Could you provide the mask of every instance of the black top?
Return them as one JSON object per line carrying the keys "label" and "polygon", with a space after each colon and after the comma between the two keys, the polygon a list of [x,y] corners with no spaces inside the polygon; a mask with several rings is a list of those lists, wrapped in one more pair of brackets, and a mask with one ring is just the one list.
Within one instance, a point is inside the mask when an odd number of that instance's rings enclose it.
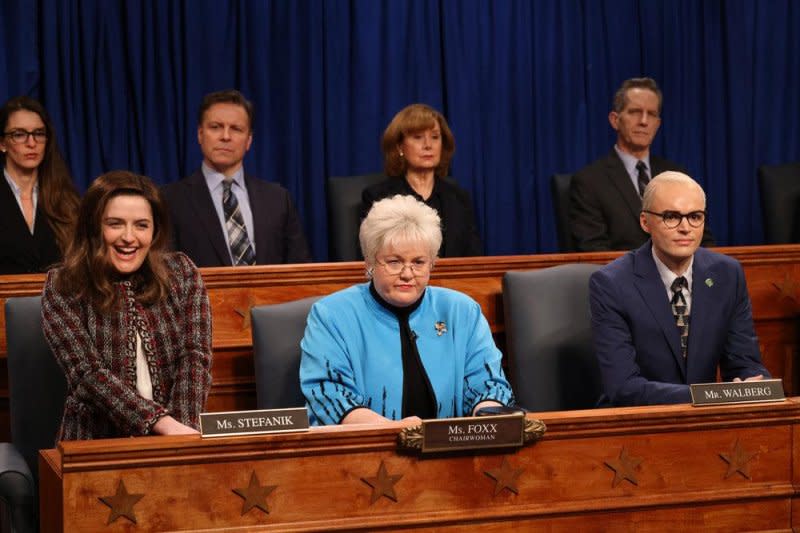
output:
{"label": "black top", "polygon": [[426,201],[415,192],[404,177],[390,177],[384,181],[365,189],[362,194],[361,219],[365,218],[373,202],[399,194],[412,196],[435,209],[441,218],[443,239],[439,253],[439,257],[483,256],[483,247],[477,227],[469,193],[460,187],[451,178],[435,178],[433,192]]}
{"label": "black top", "polygon": [[402,418],[417,416],[423,419],[429,419],[436,418],[437,413],[435,396],[432,386],[421,361],[416,342],[417,334],[410,329],[409,320],[410,314],[419,307],[422,301],[422,296],[414,303],[405,307],[397,307],[385,301],[379,294],[371,282],[369,291],[377,302],[396,316],[400,327],[400,335],[403,375]]}
{"label": "black top", "polygon": [[0,274],[13,274],[46,272],[48,268],[61,261],[62,257],[55,235],[41,207],[41,198],[37,205],[33,235],[29,230],[19,205],[10,186],[5,179],[1,179],[0,188]]}

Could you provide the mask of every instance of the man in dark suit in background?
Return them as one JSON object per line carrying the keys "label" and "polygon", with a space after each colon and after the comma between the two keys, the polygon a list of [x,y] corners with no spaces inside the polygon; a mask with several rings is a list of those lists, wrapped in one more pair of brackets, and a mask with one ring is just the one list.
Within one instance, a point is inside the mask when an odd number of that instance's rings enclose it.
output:
{"label": "man in dark suit in background", "polygon": [[[639,213],[641,209],[641,196],[648,181],[654,176],[669,169],[684,172],[683,168],[673,162],[650,154],[650,147],[661,123],[662,92],[652,78],[633,78],[625,81],[615,94],[612,110],[609,114],[609,122],[617,132],[617,142],[608,154],[580,170],[573,176],[570,189],[570,227],[577,251],[629,250],[640,246],[649,238],[639,225]],[[710,232],[706,231],[702,245],[714,244]]]}
{"label": "man in dark suit in background", "polygon": [[640,226],[651,238],[643,246],[620,257],[594,273],[590,279],[590,299],[593,342],[602,377],[604,396],[599,403],[606,405],[626,406],[690,402],[689,384],[715,382],[718,366],[723,381],[759,379],[770,375],[761,363],[759,347],[753,324],[750,300],[742,267],[735,259],[699,247],[706,218],[705,195],[701,187],[687,175],[676,172],[666,172],[655,177],[647,186],[640,215]]}
{"label": "man in dark suit in background", "polygon": [[238,90],[228,90],[208,94],[203,98],[198,117],[198,139],[204,158],[201,168],[191,175],[164,188],[164,196],[169,207],[174,248],[185,253],[199,266],[243,266],[256,264],[292,263],[309,262],[311,258],[300,221],[288,191],[279,185],[261,180],[244,173],[243,160],[252,143],[253,106]]}

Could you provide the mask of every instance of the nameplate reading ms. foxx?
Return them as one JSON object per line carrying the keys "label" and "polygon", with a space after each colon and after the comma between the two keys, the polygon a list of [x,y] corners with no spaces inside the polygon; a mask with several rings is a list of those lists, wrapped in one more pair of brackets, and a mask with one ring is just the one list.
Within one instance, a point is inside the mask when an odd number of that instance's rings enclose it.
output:
{"label": "nameplate reading ms. foxx", "polygon": [[525,417],[523,413],[518,414],[461,418],[423,420],[423,438],[422,453],[476,449],[520,447],[525,443],[523,435]]}
{"label": "nameplate reading ms. foxx", "polygon": [[690,385],[693,406],[728,404],[733,403],[745,403],[776,402],[785,400],[782,380],[778,379],[697,384]]}
{"label": "nameplate reading ms. foxx", "polygon": [[202,437],[219,437],[224,436],[249,435],[283,432],[294,432],[308,430],[309,424],[306,408],[289,408],[285,409],[255,410],[226,412],[204,413],[200,414],[201,432]]}

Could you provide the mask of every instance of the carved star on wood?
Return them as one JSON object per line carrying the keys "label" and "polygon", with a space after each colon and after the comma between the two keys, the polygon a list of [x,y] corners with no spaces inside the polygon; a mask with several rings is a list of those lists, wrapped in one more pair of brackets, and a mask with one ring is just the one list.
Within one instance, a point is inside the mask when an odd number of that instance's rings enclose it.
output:
{"label": "carved star on wood", "polygon": [[749,462],[754,458],[756,454],[752,454],[747,452],[738,439],[731,448],[729,453],[719,453],[719,456],[728,464],[728,468],[724,478],[726,479],[733,475],[737,472],[748,480],[751,479],[749,472]]}
{"label": "carved star on wood", "polygon": [[257,474],[253,470],[248,486],[243,488],[233,488],[233,492],[244,499],[242,507],[241,515],[244,515],[253,508],[256,507],[268,514],[269,510],[268,506],[266,502],[266,497],[277,488],[277,485],[266,485],[262,486],[259,481]]}
{"label": "carved star on wood", "polygon": [[235,307],[234,311],[243,318],[241,330],[245,330],[250,329],[251,325],[251,319],[250,310],[257,304],[252,296],[248,296],[247,303],[246,307]]}
{"label": "carved star on wood", "polygon": [[788,298],[796,302],[798,301],[797,295],[800,288],[800,284],[787,274],[779,283],[773,282],[772,284],[780,293],[782,297]]}
{"label": "carved star on wood", "polygon": [[113,496],[98,497],[100,501],[111,509],[107,523],[108,526],[120,517],[125,517],[136,525],[137,521],[133,507],[145,494],[131,494],[127,492],[124,482],[120,480],[117,485],[116,492]]}
{"label": "carved star on wood", "polygon": [[498,495],[503,489],[507,489],[515,494],[519,494],[519,490],[517,484],[518,479],[524,470],[523,468],[513,468],[504,456],[500,467],[491,469],[484,471],[485,475],[495,480],[495,484],[493,492],[493,496]]}
{"label": "carved star on wood", "polygon": [[622,481],[627,480],[631,483],[638,486],[638,482],[636,476],[636,470],[642,462],[642,458],[632,456],[628,454],[627,450],[623,447],[618,457],[604,462],[604,464],[615,472],[614,478],[612,482],[612,488],[616,488]]}
{"label": "carved star on wood", "polygon": [[371,496],[370,505],[376,502],[381,496],[385,496],[395,502],[399,501],[398,500],[394,490],[394,485],[403,477],[402,474],[393,475],[389,475],[385,466],[384,461],[381,461],[377,474],[373,477],[364,477],[360,479],[372,488],[372,492]]}

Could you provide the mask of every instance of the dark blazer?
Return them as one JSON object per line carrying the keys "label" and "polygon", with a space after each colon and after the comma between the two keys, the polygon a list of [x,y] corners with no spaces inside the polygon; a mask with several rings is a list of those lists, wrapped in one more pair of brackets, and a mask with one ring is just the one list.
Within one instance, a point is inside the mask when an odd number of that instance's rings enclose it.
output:
{"label": "dark blazer", "polygon": [[594,345],[599,364],[605,394],[599,403],[621,406],[690,402],[689,384],[716,381],[718,364],[723,381],[769,374],[761,362],[758,341],[754,330],[750,301],[742,267],[735,259],[700,247],[695,253],[692,274],[690,320],[687,358],[681,355],[679,334],[666,291],[652,256],[649,240],[645,245],[619,258],[598,270],[590,278],[591,319]]}
{"label": "dark blazer", "polygon": [[0,177],[0,274],[36,273],[45,271],[51,266],[61,261],[62,257],[55,235],[39,202],[37,208],[33,235],[29,230],[22,213],[11,189],[6,180]]}
{"label": "dark blazer", "polygon": [[[164,187],[163,194],[169,209],[174,249],[186,253],[198,267],[231,266],[231,261],[227,238],[216,211],[205,178],[199,169],[190,176]],[[255,239],[256,264],[300,263],[312,261],[299,218],[288,191],[281,186],[245,175],[245,183],[253,216]]]}
{"label": "dark blazer", "polygon": [[[578,171],[573,177],[570,188],[570,208],[569,212],[570,228],[577,251],[631,250],[637,248],[649,239],[649,235],[640,228],[639,217],[642,205],[641,199],[616,151],[612,148],[610,153]],[[662,172],[670,170],[686,173],[686,170],[676,163],[650,155],[651,178]],[[706,223],[702,246],[713,245],[713,237]]]}
{"label": "dark blazer", "polygon": [[[449,178],[436,178],[435,187],[433,194],[438,194],[441,201],[441,208],[439,214],[441,220],[443,239],[439,257],[445,257],[479,256],[483,254],[483,246],[478,232],[470,196],[468,192],[460,187]],[[397,194],[411,195],[424,202],[421,196],[417,194],[403,177],[389,177],[384,181],[366,188],[362,194],[361,219],[365,217],[374,202]]]}

